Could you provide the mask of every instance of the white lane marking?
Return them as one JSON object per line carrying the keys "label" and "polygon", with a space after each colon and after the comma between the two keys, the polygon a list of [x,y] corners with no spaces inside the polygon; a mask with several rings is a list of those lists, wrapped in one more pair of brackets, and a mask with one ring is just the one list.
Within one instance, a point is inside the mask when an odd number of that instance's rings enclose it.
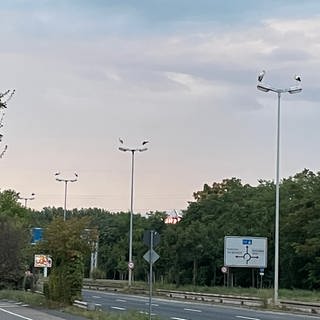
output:
{"label": "white lane marking", "polygon": [[116,299],[117,302],[128,302],[126,300],[120,299]]}
{"label": "white lane marking", "polygon": [[[149,314],[149,312],[145,311],[139,311],[140,314]],[[151,316],[156,316],[156,314],[155,313],[151,313]]]}
{"label": "white lane marking", "polygon": [[121,310],[126,310],[126,308],[118,307],[114,306],[111,306],[112,309]]}
{"label": "white lane marking", "polygon": [[185,311],[198,312],[199,312],[199,313],[203,311],[196,309],[194,309],[184,308]]}
{"label": "white lane marking", "polygon": [[98,299],[102,299],[101,298],[100,296],[92,296],[92,298]]}
{"label": "white lane marking", "polygon": [[[160,305],[158,304],[151,303],[153,304],[150,305],[158,307]],[[150,304],[146,302],[145,304],[148,305]]]}
{"label": "white lane marking", "polygon": [[261,320],[259,318],[255,318],[243,316],[236,316],[236,318],[246,319],[251,320]]}
{"label": "white lane marking", "polygon": [[0,311],[3,311],[4,312],[20,318],[27,320],[35,320],[27,317],[25,317],[23,316],[13,312],[11,312],[7,310],[0,308]]}
{"label": "white lane marking", "polygon": [[175,320],[186,320],[188,319],[174,317],[169,318]]}

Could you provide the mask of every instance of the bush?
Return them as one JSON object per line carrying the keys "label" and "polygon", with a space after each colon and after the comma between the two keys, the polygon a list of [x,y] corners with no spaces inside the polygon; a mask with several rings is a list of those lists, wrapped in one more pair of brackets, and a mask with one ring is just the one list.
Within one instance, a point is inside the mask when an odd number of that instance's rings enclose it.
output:
{"label": "bush", "polygon": [[93,280],[100,279],[105,279],[106,277],[106,273],[102,270],[98,268],[94,268],[92,272],[91,273],[91,277]]}

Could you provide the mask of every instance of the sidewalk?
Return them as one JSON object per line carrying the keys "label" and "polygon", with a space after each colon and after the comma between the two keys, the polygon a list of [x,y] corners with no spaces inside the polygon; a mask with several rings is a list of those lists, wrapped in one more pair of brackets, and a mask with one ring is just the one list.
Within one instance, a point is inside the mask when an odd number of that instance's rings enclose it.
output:
{"label": "sidewalk", "polygon": [[3,320],[22,320],[20,319],[29,320],[84,320],[85,318],[64,313],[62,311],[50,310],[41,310],[33,309],[26,305],[19,303],[9,302],[2,300],[0,302],[0,319]]}

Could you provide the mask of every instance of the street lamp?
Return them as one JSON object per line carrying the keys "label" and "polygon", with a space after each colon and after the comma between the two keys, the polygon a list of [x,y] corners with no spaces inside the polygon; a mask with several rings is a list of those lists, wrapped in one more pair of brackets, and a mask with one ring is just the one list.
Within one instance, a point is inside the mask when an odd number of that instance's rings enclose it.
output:
{"label": "street lamp", "polygon": [[[279,269],[279,204],[280,200],[279,195],[279,173],[280,151],[280,102],[282,93],[288,93],[293,94],[298,93],[302,91],[300,84],[287,88],[275,88],[269,85],[261,84],[265,74],[265,71],[262,71],[258,76],[258,82],[257,89],[264,92],[269,92],[269,91],[277,93],[278,100],[277,117],[277,122],[276,155],[276,190],[275,221],[275,249],[274,282],[274,303],[278,305],[278,291]],[[301,78],[297,75],[293,78],[299,83],[301,82]]]}
{"label": "street lamp", "polygon": [[74,173],[75,178],[71,179],[67,179],[59,178],[60,172],[57,172],[56,174],[55,172],[56,180],[60,182],[64,182],[65,184],[65,195],[64,202],[64,215],[63,217],[65,222],[66,218],[66,210],[67,194],[67,186],[68,182],[76,182],[78,179],[78,174],[76,173]]}
{"label": "street lamp", "polygon": [[[130,218],[129,239],[129,256],[128,269],[129,273],[128,278],[128,285],[130,288],[132,281],[132,271],[134,267],[134,264],[132,260],[132,248],[133,226],[133,200],[134,178],[134,158],[135,152],[143,152],[149,150],[144,146],[149,142],[147,141],[143,141],[140,148],[133,148],[121,147],[117,148],[121,151],[126,152],[131,152],[131,192],[130,213]],[[119,139],[120,143],[122,144],[125,142],[121,139]]]}
{"label": "street lamp", "polygon": [[35,199],[34,195],[35,197],[35,193],[31,193],[31,196],[29,197],[22,197],[21,198],[20,193],[18,193],[18,199],[23,200],[24,200],[24,205],[26,209],[27,207],[27,201],[29,200],[33,200]]}

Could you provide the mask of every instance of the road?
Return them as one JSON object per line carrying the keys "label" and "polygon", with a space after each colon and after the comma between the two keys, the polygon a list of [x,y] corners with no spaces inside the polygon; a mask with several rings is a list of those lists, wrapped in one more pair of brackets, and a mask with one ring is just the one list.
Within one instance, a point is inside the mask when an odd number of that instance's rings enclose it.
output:
{"label": "road", "polygon": [[[152,315],[160,316],[162,319],[179,320],[305,320],[320,319],[320,317],[267,311],[260,311],[251,309],[230,307],[196,302],[188,302],[165,299],[157,298],[152,298]],[[85,301],[101,305],[102,310],[122,312],[130,310],[136,310],[142,313],[148,313],[149,309],[149,297],[138,296],[116,293],[105,292],[89,290],[83,290],[83,297]]]}
{"label": "road", "polygon": [[84,318],[63,313],[59,311],[49,310],[41,310],[43,311],[33,309],[26,305],[20,303],[8,302],[0,299],[0,320],[83,320]]}

